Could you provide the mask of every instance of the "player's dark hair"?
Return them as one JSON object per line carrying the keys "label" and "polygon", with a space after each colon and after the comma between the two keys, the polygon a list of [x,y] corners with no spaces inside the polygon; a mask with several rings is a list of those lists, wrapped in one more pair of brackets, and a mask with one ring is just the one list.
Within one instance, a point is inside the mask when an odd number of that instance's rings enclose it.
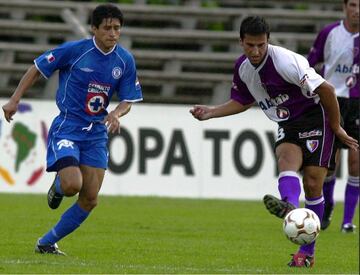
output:
{"label": "player's dark hair", "polygon": [[93,10],[91,18],[91,25],[97,28],[98,28],[104,19],[109,18],[114,18],[119,20],[122,27],[124,20],[123,15],[119,8],[116,6],[112,4],[103,4],[98,6]]}
{"label": "player's dark hair", "polygon": [[349,0],[344,0],[344,4],[347,5],[348,1]]}
{"label": "player's dark hair", "polygon": [[270,35],[270,30],[269,26],[265,20],[264,18],[257,16],[249,16],[244,19],[241,24],[240,29],[240,38],[243,39],[245,35],[246,34],[253,35],[257,35],[266,34],[268,39]]}

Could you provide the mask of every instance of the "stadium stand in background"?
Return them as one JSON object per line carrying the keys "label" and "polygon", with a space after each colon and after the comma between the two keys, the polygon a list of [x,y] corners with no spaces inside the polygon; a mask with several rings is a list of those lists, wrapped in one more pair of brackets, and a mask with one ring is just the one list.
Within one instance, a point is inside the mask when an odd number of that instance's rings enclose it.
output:
{"label": "stadium stand in background", "polygon": [[[325,24],[342,18],[341,1],[311,0],[302,1],[268,0],[208,0],[160,0],[86,1],[68,1],[0,0],[0,97],[7,97],[12,94],[20,78],[35,58],[43,52],[65,41],[90,37],[89,16],[93,8],[100,2],[117,2],[125,17],[125,24],[121,34],[120,43],[131,50],[136,59],[139,78],[143,88],[145,102],[150,103],[205,104],[223,102],[229,95],[234,61],[241,53],[238,30],[242,18],[249,15],[263,15],[271,25],[271,43],[284,46],[301,54],[306,54],[311,46],[316,34]],[[31,98],[55,98],[56,82],[53,78],[47,81],[41,79],[24,97]]]}

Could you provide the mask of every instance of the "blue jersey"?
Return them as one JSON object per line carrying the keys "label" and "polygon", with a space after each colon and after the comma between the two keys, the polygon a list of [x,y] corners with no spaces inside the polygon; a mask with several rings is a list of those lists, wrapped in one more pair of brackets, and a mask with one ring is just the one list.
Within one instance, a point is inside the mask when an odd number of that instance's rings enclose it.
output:
{"label": "blue jersey", "polygon": [[89,139],[94,139],[103,137],[107,134],[105,126],[100,123],[108,113],[106,109],[114,93],[116,93],[119,100],[122,101],[134,102],[142,100],[142,93],[140,85],[136,75],[136,70],[134,58],[127,50],[117,45],[109,52],[105,53],[97,46],[94,39],[95,38],[76,41],[67,42],[56,48],[46,52],[34,61],[36,67],[45,78],[49,78],[56,70],[59,70],[59,85],[56,96],[56,104],[60,110],[60,114],[53,123],[52,129],[57,135],[80,140],[84,138]]}

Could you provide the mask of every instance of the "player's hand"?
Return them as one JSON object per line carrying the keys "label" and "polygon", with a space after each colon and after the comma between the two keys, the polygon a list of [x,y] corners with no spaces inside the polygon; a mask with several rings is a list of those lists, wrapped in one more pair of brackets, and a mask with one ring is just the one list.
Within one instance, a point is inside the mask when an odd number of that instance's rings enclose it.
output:
{"label": "player's hand", "polygon": [[117,112],[112,111],[104,118],[103,122],[106,126],[109,132],[113,134],[117,132],[118,133],[120,133],[120,122],[118,117],[116,113]]}
{"label": "player's hand", "polygon": [[203,105],[195,105],[190,111],[190,112],[193,116],[195,118],[201,121],[204,120],[210,119],[212,117],[211,114],[211,108],[207,106]]}
{"label": "player's hand", "polygon": [[10,121],[14,119],[13,118],[14,114],[17,112],[18,108],[18,103],[12,100],[9,100],[8,103],[7,103],[4,105],[2,107],[6,121],[8,122],[12,122]]}
{"label": "player's hand", "polygon": [[359,145],[357,140],[349,136],[342,127],[339,127],[339,128],[335,133],[338,138],[339,138],[342,143],[346,145],[350,148],[357,151],[358,149],[359,151]]}

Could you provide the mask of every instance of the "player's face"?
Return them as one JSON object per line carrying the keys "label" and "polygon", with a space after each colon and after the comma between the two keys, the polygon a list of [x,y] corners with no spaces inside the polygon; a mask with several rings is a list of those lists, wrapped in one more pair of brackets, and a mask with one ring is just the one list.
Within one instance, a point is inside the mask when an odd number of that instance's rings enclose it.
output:
{"label": "player's face", "polygon": [[245,54],[251,63],[255,66],[260,65],[260,64],[263,60],[264,59],[267,52],[268,45],[268,41],[267,34],[253,35],[245,34],[244,38],[240,40],[240,43],[243,48]]}
{"label": "player's face", "polygon": [[105,52],[109,51],[114,47],[118,40],[120,36],[120,29],[121,27],[119,19],[111,18],[106,18],[105,20],[104,18],[102,22],[97,29],[94,25],[92,28],[95,37],[96,43],[100,48],[102,50]]}
{"label": "player's face", "polygon": [[345,5],[344,3],[344,11],[346,16],[346,20],[352,29],[353,28],[358,28],[359,26],[359,0],[349,0],[347,4]]}

